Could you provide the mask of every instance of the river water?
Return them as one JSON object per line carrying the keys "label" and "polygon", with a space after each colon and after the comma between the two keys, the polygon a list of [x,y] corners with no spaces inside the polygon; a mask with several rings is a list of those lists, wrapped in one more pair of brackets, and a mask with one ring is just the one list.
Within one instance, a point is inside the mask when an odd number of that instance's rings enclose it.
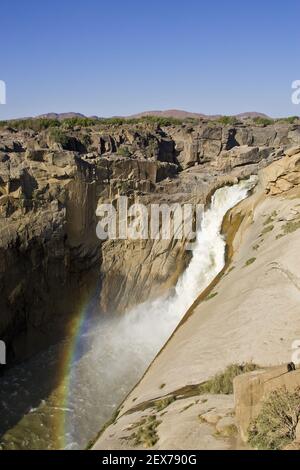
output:
{"label": "river water", "polygon": [[142,375],[150,363],[172,333],[187,310],[197,297],[223,268],[225,260],[225,242],[220,232],[223,219],[227,211],[245,198],[256,180],[252,177],[235,185],[221,188],[214,193],[210,208],[205,211],[189,265],[178,281],[169,296],[142,304],[122,316],[103,317],[88,315],[77,339],[75,351],[66,365],[66,352],[74,349],[74,340],[69,338],[52,347],[26,362],[10,369],[0,380],[0,449],[85,449],[90,439],[94,438],[101,428]]}

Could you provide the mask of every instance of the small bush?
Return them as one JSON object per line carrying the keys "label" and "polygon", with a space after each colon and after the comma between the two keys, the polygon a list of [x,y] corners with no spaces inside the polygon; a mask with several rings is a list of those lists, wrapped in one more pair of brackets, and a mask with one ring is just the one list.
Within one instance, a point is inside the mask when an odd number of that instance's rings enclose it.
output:
{"label": "small bush", "polygon": [[238,122],[237,118],[233,116],[221,116],[221,117],[217,119],[217,122],[224,125],[236,125]]}
{"label": "small bush", "polygon": [[259,117],[253,117],[253,121],[255,124],[265,126],[263,127],[270,125],[274,123],[274,120],[267,118],[257,116]]}
{"label": "small bush", "polygon": [[218,292],[214,292],[216,293],[212,293],[208,295],[205,299],[205,301],[208,301],[212,299],[218,295]]}
{"label": "small bush", "polygon": [[245,268],[247,266],[250,266],[252,264],[256,261],[256,258],[254,257],[249,259],[248,259],[245,264]]}
{"label": "small bush", "polygon": [[82,137],[82,142],[83,144],[86,148],[91,145],[92,141],[91,136],[88,134],[84,134]]}
{"label": "small bush", "polygon": [[124,157],[128,158],[132,155],[129,149],[127,148],[129,147],[119,147],[117,151],[117,154]]}
{"label": "small bush", "polygon": [[293,124],[298,122],[299,121],[299,117],[297,116],[290,116],[290,117],[278,119],[278,122],[284,122],[289,124]]}
{"label": "small bush", "polygon": [[268,398],[264,401],[262,408],[257,418],[251,424],[249,428],[249,442],[251,446],[258,449],[271,450],[280,450],[295,439],[296,431],[296,427],[300,418],[300,387],[290,393],[286,388],[282,388],[271,393]]}
{"label": "small bush", "polygon": [[157,428],[161,422],[157,420],[156,415],[152,415],[138,423],[138,430],[129,437],[134,440],[134,446],[138,446],[142,445],[143,447],[148,448],[153,447],[159,439],[157,433]]}
{"label": "small bush", "polygon": [[66,134],[61,129],[57,128],[52,128],[54,129],[51,129],[49,134],[54,143],[61,144],[63,148],[67,147],[70,141],[70,137]]}
{"label": "small bush", "polygon": [[300,220],[296,220],[294,221],[290,221],[288,222],[282,227],[284,235],[285,234],[292,233],[299,229],[300,227]]}
{"label": "small bush", "polygon": [[156,403],[155,401],[155,407],[158,412],[161,411],[166,408],[177,399],[176,398],[175,396],[170,396],[157,401]]}
{"label": "small bush", "polygon": [[238,376],[244,373],[256,370],[258,367],[257,365],[250,363],[246,363],[241,365],[235,364],[228,366],[224,372],[216,375],[208,381],[200,385],[200,393],[221,394],[233,394],[233,379]]}

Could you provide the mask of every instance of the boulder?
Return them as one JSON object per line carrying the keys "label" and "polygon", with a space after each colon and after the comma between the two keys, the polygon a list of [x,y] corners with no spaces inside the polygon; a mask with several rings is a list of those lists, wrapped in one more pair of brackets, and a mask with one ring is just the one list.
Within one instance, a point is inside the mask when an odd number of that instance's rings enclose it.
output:
{"label": "boulder", "polygon": [[201,419],[210,424],[212,424],[214,425],[218,423],[222,417],[220,414],[215,411],[210,411],[201,415]]}
{"label": "boulder", "polygon": [[290,391],[294,390],[300,386],[300,369],[288,373],[287,364],[279,367],[274,367],[267,369],[258,370],[241,375],[235,378],[233,384],[234,389],[235,411],[238,428],[242,440],[246,442],[248,438],[248,431],[251,421],[257,417],[262,407],[263,402],[272,391],[284,387]]}
{"label": "boulder", "polygon": [[300,184],[300,153],[294,153],[293,156],[289,155],[282,159],[274,163],[269,167],[264,170],[262,174],[262,179],[264,183],[266,193],[272,195],[276,195],[281,194],[290,190],[296,187]]}

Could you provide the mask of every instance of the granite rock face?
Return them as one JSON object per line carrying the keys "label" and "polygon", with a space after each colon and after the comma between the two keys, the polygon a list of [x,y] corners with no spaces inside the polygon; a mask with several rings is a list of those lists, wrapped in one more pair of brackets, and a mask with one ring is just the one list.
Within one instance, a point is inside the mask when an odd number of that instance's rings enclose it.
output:
{"label": "granite rock face", "polygon": [[[298,145],[287,150],[282,158],[259,171],[257,185],[251,195],[228,212],[223,224],[223,231],[227,234],[228,256],[224,269],[198,298],[140,380],[121,405],[114,423],[106,428],[95,443],[94,449],[134,449],[134,442],[129,439],[133,427],[149,414],[154,413],[156,403],[171,397],[167,412],[159,415],[160,424],[156,427],[157,439],[153,449],[168,449],[181,448],[179,437],[184,440],[184,448],[212,449],[223,448],[225,437],[219,434],[217,444],[211,438],[212,428],[228,435],[234,434],[236,426],[242,439],[237,448],[247,447],[249,425],[258,415],[266,398],[275,390],[286,389],[292,393],[300,386],[299,351],[298,341],[300,330],[299,306],[300,298],[300,272],[298,258],[300,243],[299,233],[300,227],[300,181],[298,177],[297,162],[300,156]],[[257,364],[258,370],[234,378],[235,411],[208,401],[215,396],[197,395],[200,385],[224,372],[230,364]],[[295,441],[288,446],[290,450],[299,449],[299,423],[295,431]],[[288,190],[277,185],[282,178],[294,183]],[[270,188],[278,186],[278,191],[271,193]],[[183,407],[182,400],[191,400]],[[291,361],[297,366],[295,371],[292,366]],[[223,402],[224,396],[217,395]],[[208,408],[201,409],[208,404]]]}
{"label": "granite rock face", "polygon": [[111,126],[75,127],[62,130],[18,130],[8,127],[0,129],[0,337],[6,341],[11,359],[22,358],[44,346],[64,331],[78,307],[98,289],[98,303],[103,311],[121,311],[152,296],[157,295],[173,285],[189,260],[189,255],[184,248],[184,241],[178,240],[113,241],[101,242],[96,235],[96,208],[100,202],[116,202],[120,195],[127,195],[131,200],[146,203],[200,202],[205,203],[212,191],[222,185],[256,172],[262,167],[279,158],[284,150],[300,145],[300,126],[277,124],[265,128],[245,125],[234,127],[202,122],[198,125],[185,124],[165,127],[145,123],[133,125]]}

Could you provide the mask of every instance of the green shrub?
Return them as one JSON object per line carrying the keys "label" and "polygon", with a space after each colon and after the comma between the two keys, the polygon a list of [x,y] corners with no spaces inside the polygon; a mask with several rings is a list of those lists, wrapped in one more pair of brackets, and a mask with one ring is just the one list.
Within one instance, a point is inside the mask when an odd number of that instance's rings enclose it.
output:
{"label": "green shrub", "polygon": [[217,122],[224,125],[236,125],[238,122],[237,118],[233,116],[221,116],[221,117],[217,119]]}
{"label": "green shrub", "polygon": [[300,418],[300,387],[290,393],[286,388],[282,388],[271,393],[267,399],[263,403],[262,408],[257,418],[251,424],[249,428],[249,442],[251,446],[258,449],[273,450],[281,449],[291,442],[295,439],[296,429],[297,424]]}
{"label": "green shrub", "polygon": [[100,118],[98,121],[100,124],[108,126],[119,126],[129,124],[135,124],[146,123],[160,126],[181,125],[185,120],[168,117],[152,116],[148,116],[143,116],[139,118]]}
{"label": "green shrub", "polygon": [[218,295],[218,292],[214,292],[216,293],[212,293],[208,295],[205,299],[205,301],[209,301],[210,300]]}
{"label": "green shrub", "polygon": [[138,430],[132,434],[129,439],[133,439],[134,446],[142,446],[146,448],[152,447],[158,442],[157,428],[162,421],[158,421],[155,415],[151,415],[143,419],[137,424]]}
{"label": "green shrub", "polygon": [[75,117],[71,118],[67,118],[60,121],[62,127],[66,129],[71,129],[77,126],[82,127],[90,127],[95,125],[99,123],[99,120],[95,118],[79,117]]}
{"label": "green shrub", "polygon": [[54,142],[58,144],[61,144],[64,148],[67,147],[70,141],[70,137],[62,130],[58,128],[54,128],[50,130],[49,134],[51,138],[53,141]]}
{"label": "green shrub", "polygon": [[166,408],[177,399],[176,398],[175,396],[170,396],[168,397],[162,398],[162,399],[155,402],[155,407],[158,412],[161,411]]}
{"label": "green shrub", "polygon": [[200,393],[221,394],[233,394],[233,379],[239,375],[248,372],[258,369],[258,366],[252,363],[246,363],[241,365],[235,364],[228,366],[224,372],[216,375],[213,378],[199,386]]}
{"label": "green shrub", "polygon": [[300,228],[300,220],[296,220],[294,221],[290,221],[285,224],[282,228],[283,232],[285,235],[289,233],[293,233],[294,232]]}
{"label": "green shrub", "polygon": [[60,121],[53,119],[45,119],[47,118],[35,119],[32,118],[28,119],[13,120],[5,121],[0,121],[0,127],[6,127],[8,126],[15,129],[20,130],[25,130],[29,129],[33,130],[37,132],[51,128],[58,127],[61,125]]}
{"label": "green shrub", "polygon": [[174,118],[170,117],[152,116],[145,116],[139,119],[142,121],[146,122],[150,124],[155,124],[161,126],[179,125],[183,123],[185,121],[182,119]]}
{"label": "green shrub", "polygon": [[83,144],[86,148],[90,145],[91,145],[92,141],[91,136],[88,134],[84,134],[81,139]]}
{"label": "green shrub", "polygon": [[129,149],[125,146],[126,147],[119,147],[117,151],[117,154],[124,157],[128,158],[132,155]]}
{"label": "green shrub", "polygon": [[270,125],[274,123],[274,120],[271,119],[258,116],[253,118],[253,122],[258,125],[266,126]]}
{"label": "green shrub", "polygon": [[254,257],[249,259],[245,262],[245,267],[249,266],[255,262],[256,260],[256,258]]}
{"label": "green shrub", "polygon": [[300,120],[299,116],[292,116],[285,118],[281,118],[276,121],[281,122],[285,122],[289,124],[293,124],[298,122]]}

